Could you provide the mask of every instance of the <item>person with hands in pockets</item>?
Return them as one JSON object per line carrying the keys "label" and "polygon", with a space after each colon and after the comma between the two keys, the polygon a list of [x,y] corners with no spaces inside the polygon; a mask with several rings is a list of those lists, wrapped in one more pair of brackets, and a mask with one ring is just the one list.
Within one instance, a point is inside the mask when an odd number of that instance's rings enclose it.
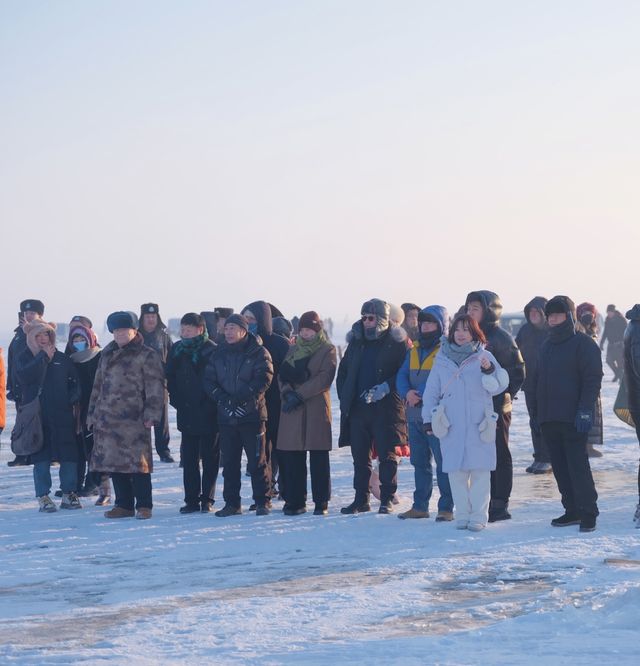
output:
{"label": "person with hands in pockets", "polygon": [[488,520],[491,486],[490,475],[496,466],[495,432],[498,417],[494,410],[492,397],[504,391],[509,382],[508,374],[485,347],[487,339],[478,324],[471,316],[464,314],[456,317],[450,328],[449,335],[442,337],[440,350],[436,357],[424,390],[422,416],[425,433],[438,437],[441,446],[443,471],[448,473],[450,485],[456,510],[457,528],[479,531],[485,528]]}

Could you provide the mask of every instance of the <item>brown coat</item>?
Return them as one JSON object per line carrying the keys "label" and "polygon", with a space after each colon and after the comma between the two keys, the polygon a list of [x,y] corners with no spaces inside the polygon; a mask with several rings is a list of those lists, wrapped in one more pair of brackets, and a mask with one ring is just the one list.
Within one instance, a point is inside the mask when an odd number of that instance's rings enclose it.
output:
{"label": "brown coat", "polygon": [[152,469],[151,431],[143,425],[145,421],[160,422],[164,400],[164,374],[161,359],[155,350],[144,345],[142,337],[139,333],[130,343],[121,348],[113,341],[102,352],[95,379],[88,410],[87,425],[93,427],[94,443],[91,459],[91,471],[125,473],[150,473]]}
{"label": "brown coat", "polygon": [[[328,342],[312,355],[307,366],[309,377],[304,383],[293,386],[280,382],[280,389],[283,394],[293,388],[304,400],[304,405],[288,413],[281,412],[278,433],[277,448],[284,451],[326,451],[332,449],[331,403],[329,390],[335,376],[337,363],[335,347]],[[293,354],[294,346],[289,351],[285,360]]]}

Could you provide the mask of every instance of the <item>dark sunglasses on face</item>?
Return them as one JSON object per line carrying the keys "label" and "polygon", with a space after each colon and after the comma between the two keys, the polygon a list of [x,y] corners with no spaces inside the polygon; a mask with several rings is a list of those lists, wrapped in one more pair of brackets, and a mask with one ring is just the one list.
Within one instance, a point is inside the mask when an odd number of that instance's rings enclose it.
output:
{"label": "dark sunglasses on face", "polygon": [[362,315],[362,321],[375,321],[376,319],[376,315]]}

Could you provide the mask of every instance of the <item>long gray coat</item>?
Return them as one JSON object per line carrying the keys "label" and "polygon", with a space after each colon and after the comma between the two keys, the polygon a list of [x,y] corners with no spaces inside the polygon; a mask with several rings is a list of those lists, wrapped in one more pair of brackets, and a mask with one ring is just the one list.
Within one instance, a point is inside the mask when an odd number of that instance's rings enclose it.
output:
{"label": "long gray coat", "polygon": [[[505,390],[508,384],[508,375],[499,365],[491,353],[483,349],[470,356],[462,365],[458,366],[440,351],[437,355],[427,381],[423,397],[423,422],[430,423],[432,419],[432,410],[441,402],[440,397],[444,390],[442,401],[450,426],[446,435],[440,438],[444,472],[483,470],[496,470],[496,449],[495,440],[488,444],[481,439],[479,427],[488,412],[493,412],[492,396],[498,395]],[[494,364],[494,372],[490,375],[486,375],[481,372],[480,360],[485,357]]]}
{"label": "long gray coat", "polygon": [[145,421],[160,422],[164,399],[164,375],[161,358],[155,350],[144,345],[142,337],[139,333],[130,343],[121,348],[113,341],[102,352],[95,379],[88,410],[87,425],[93,427],[94,443],[91,459],[91,471],[125,473],[151,473],[152,467],[151,431],[144,426]]}

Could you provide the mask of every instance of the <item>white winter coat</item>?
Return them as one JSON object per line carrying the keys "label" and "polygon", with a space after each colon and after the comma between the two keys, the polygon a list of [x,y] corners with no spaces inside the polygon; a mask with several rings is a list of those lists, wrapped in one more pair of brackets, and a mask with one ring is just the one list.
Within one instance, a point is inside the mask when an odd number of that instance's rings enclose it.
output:
{"label": "white winter coat", "polygon": [[[432,423],[433,411],[441,402],[450,425],[447,434],[440,438],[444,472],[483,470],[496,470],[496,451],[495,438],[489,444],[481,439],[480,424],[493,413],[492,396],[499,394],[507,388],[509,381],[507,372],[501,368],[492,354],[482,348],[458,366],[440,351],[436,357],[424,390],[422,417],[424,423]],[[480,362],[484,356],[493,363],[494,371],[490,374],[481,373]]]}

